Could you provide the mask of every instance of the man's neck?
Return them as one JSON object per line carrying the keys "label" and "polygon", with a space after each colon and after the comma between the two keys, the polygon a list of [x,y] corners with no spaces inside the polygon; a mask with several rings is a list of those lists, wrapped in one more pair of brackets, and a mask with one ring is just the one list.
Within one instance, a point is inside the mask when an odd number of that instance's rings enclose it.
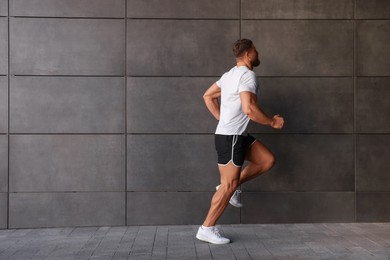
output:
{"label": "man's neck", "polygon": [[242,66],[246,66],[248,69],[253,70],[253,66],[248,62],[244,61],[237,61],[237,65],[235,66],[239,67]]}

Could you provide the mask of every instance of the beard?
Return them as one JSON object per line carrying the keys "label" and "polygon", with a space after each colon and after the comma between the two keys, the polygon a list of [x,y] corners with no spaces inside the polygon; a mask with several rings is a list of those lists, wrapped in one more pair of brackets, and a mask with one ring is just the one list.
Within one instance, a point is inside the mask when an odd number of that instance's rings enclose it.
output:
{"label": "beard", "polygon": [[255,67],[259,66],[260,65],[260,61],[258,58],[252,62],[252,66]]}

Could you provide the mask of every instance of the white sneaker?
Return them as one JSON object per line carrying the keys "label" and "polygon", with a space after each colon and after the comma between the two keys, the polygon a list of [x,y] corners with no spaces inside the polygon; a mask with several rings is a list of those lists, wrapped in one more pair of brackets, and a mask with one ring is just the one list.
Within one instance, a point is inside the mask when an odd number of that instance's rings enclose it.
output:
{"label": "white sneaker", "polygon": [[226,238],[221,236],[218,229],[214,226],[206,229],[201,226],[200,226],[196,235],[196,238],[202,241],[208,242],[214,244],[225,244],[230,243],[230,239]]}
{"label": "white sneaker", "polygon": [[[229,202],[232,206],[240,208],[241,207],[243,207],[243,205],[244,204],[240,203],[239,199],[239,195],[241,192],[241,190],[236,190],[231,197],[229,201]],[[215,187],[217,191],[220,185],[219,185]]]}

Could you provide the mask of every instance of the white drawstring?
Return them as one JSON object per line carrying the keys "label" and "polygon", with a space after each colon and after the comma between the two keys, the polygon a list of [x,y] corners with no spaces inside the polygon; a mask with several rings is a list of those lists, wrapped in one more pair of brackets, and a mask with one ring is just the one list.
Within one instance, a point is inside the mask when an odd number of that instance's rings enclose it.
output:
{"label": "white drawstring", "polygon": [[236,143],[238,139],[238,135],[233,135],[232,142],[232,151],[231,160],[234,165],[233,157],[234,155],[234,146]]}

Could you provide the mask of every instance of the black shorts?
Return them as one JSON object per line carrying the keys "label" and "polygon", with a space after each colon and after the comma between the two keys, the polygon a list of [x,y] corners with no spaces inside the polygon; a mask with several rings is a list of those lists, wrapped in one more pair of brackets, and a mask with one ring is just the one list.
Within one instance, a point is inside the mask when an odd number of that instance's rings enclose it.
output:
{"label": "black shorts", "polygon": [[248,134],[247,136],[239,135],[225,135],[215,134],[215,147],[217,152],[218,158],[218,165],[227,165],[231,160],[235,166],[240,167],[243,165],[247,151],[248,151],[250,146],[256,141],[256,138]]}

